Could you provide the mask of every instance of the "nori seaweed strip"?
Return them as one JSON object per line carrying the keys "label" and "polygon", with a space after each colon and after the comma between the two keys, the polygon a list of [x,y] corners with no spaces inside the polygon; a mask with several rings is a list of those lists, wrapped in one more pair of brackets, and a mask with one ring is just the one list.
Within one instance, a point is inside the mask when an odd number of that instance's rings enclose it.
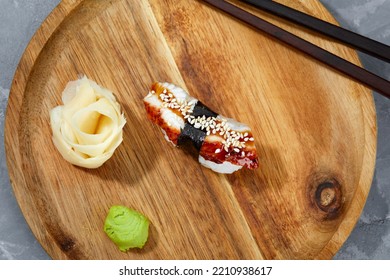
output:
{"label": "nori seaweed strip", "polygon": [[[194,146],[198,151],[200,150],[203,144],[204,140],[206,136],[206,132],[201,130],[202,129],[197,129],[191,124],[187,122],[186,121],[184,128],[182,129],[180,134],[178,138],[178,145],[180,145],[184,143],[185,142],[190,140]],[[219,115],[213,111],[199,101],[195,104],[193,111],[192,116],[196,117],[201,116],[212,117],[216,117]]]}
{"label": "nori seaweed strip", "polygon": [[219,115],[213,111],[205,105],[202,102],[198,101],[195,106],[193,110],[193,114],[191,114],[195,117],[201,116],[205,115],[207,119],[207,117],[216,117]]}
{"label": "nori seaweed strip", "polygon": [[184,144],[186,142],[190,140],[194,146],[198,151],[200,150],[203,144],[204,140],[206,136],[206,132],[203,131],[199,129],[194,128],[192,125],[187,122],[186,122],[184,127],[181,131],[181,133],[178,138],[178,145]]}

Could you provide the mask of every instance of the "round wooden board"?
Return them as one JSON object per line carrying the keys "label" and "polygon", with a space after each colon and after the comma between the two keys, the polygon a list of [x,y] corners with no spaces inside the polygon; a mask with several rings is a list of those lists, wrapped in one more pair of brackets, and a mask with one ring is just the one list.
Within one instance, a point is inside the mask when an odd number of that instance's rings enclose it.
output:
{"label": "round wooden board", "polygon": [[[5,143],[9,173],[18,202],[29,225],[41,244],[53,259],[327,259],[332,257],[347,238],[358,219],[369,192],[375,164],[376,138],[375,108],[370,90],[279,42],[258,32],[199,1],[177,0],[65,0],[53,11],[32,39],[21,60],[12,85],[6,119]],[[191,149],[174,148],[165,141],[158,127],[148,121],[142,101],[153,81],[168,81],[187,89],[190,93],[221,114],[248,124],[254,133],[261,165],[257,171],[242,170],[231,175],[220,175],[200,166],[195,153]],[[73,166],[63,159],[52,144],[49,111],[60,103],[61,93],[68,81],[77,79],[80,72],[113,91],[122,105],[127,121],[124,131],[124,140],[111,159],[98,169],[89,170]],[[117,204],[128,206],[145,214],[151,221],[149,240],[143,249],[120,252],[103,231],[103,224],[109,208]],[[355,63],[359,63],[357,54],[352,50],[244,6],[259,15]],[[336,22],[319,2],[284,0],[280,2],[331,22]]]}

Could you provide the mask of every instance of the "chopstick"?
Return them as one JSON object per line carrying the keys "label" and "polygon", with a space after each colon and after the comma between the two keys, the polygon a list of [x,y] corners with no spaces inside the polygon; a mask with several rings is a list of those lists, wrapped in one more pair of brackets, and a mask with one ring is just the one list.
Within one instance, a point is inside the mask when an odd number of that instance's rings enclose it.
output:
{"label": "chopstick", "polygon": [[386,62],[390,62],[390,47],[380,42],[371,39],[338,26],[327,22],[309,15],[276,2],[269,0],[239,0],[257,8],[300,25],[341,42],[356,49]]}
{"label": "chopstick", "polygon": [[354,64],[319,47],[295,35],[264,20],[259,18],[252,14],[234,5],[223,0],[203,0],[214,7],[225,12],[235,18],[240,20],[257,29],[293,47],[348,76],[390,99],[390,82],[378,76],[373,73]]}

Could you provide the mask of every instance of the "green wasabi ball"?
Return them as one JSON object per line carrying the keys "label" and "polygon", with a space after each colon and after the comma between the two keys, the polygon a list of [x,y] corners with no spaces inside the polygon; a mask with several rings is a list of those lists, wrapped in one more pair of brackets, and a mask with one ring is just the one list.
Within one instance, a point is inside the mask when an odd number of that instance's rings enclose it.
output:
{"label": "green wasabi ball", "polygon": [[116,205],[111,207],[105,221],[104,226],[104,230],[110,239],[118,246],[120,250],[124,252],[131,248],[143,248],[148,238],[149,222],[148,218],[136,211],[123,206]]}

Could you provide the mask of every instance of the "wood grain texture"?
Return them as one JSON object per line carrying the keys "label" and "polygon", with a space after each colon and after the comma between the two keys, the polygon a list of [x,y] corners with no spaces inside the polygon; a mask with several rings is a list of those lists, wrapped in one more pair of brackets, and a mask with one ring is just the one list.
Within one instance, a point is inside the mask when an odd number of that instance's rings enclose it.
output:
{"label": "wood grain texture", "polygon": [[[327,259],[332,257],[346,239],[358,219],[370,188],[375,162],[376,140],[376,121],[373,100],[370,90],[284,45],[215,10],[199,1],[175,0],[84,0],[62,1],[47,19],[32,39],[21,60],[12,85],[6,119],[5,144],[11,181],[17,200],[30,227],[47,252],[55,259]],[[257,171],[242,170],[231,175],[220,175],[200,166],[192,149],[173,148],[164,140],[159,129],[147,120],[142,101],[153,81],[167,81],[179,85],[219,113],[250,125],[255,137],[261,165]],[[61,93],[68,81],[77,79],[80,72],[113,91],[122,105],[127,121],[124,131],[124,141],[109,161],[95,171],[77,168],[64,161],[51,142],[49,111],[60,103]],[[140,211],[151,220],[150,238],[144,249],[121,253],[102,231],[109,206],[122,204]],[[240,4],[233,2],[355,63],[359,63],[356,53],[352,50]],[[319,2],[283,0],[279,1],[331,22],[336,22]]]}

